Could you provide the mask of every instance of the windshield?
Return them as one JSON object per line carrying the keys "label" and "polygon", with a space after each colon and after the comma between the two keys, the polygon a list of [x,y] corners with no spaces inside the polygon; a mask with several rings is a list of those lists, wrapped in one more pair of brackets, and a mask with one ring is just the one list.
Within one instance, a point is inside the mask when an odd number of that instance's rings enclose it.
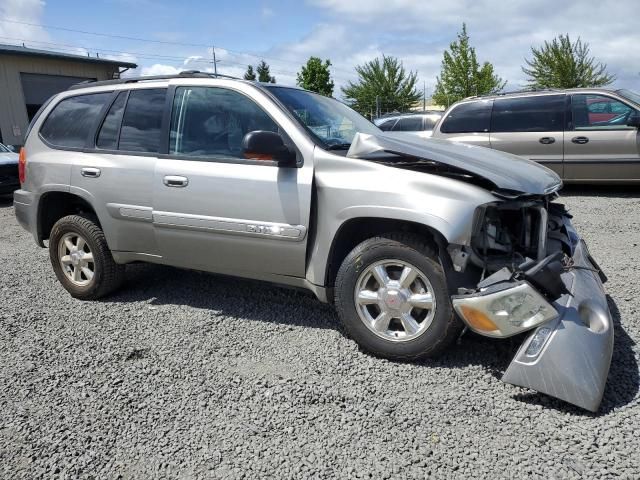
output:
{"label": "windshield", "polygon": [[617,90],[616,94],[617,93],[623,97],[633,102],[638,105],[640,105],[640,94],[634,92],[629,90],[623,89],[621,90]]}
{"label": "windshield", "polygon": [[0,143],[0,152],[5,153],[11,152],[11,150],[7,147],[4,144]]}
{"label": "windshield", "polygon": [[285,105],[301,124],[317,138],[326,149],[348,149],[356,133],[379,134],[380,130],[373,124],[352,109],[334,99],[303,90],[283,87],[274,87],[268,86],[268,90]]}

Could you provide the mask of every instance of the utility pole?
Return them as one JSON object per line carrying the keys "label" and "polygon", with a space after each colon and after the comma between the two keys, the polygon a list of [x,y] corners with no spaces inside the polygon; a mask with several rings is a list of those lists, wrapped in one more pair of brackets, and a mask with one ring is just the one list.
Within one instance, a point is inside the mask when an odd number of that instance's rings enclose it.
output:
{"label": "utility pole", "polygon": [[216,76],[218,75],[217,70],[217,63],[215,50],[215,46],[212,46],[212,51],[213,61],[214,75]]}
{"label": "utility pole", "polygon": [[423,111],[426,111],[426,81],[423,81]]}
{"label": "utility pole", "polygon": [[380,96],[376,95],[376,118],[379,118],[380,116],[380,106],[379,97]]}

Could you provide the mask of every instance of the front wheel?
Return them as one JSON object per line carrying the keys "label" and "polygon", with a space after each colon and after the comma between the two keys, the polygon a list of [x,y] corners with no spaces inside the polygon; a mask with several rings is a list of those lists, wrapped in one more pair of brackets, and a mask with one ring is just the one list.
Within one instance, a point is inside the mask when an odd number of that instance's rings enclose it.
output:
{"label": "front wheel", "polygon": [[73,297],[85,300],[93,300],[104,296],[116,290],[123,282],[125,269],[123,265],[116,264],[109,249],[103,232],[94,220],[78,215],[71,215],[62,218],[56,222],[52,229],[49,240],[49,248],[50,258],[55,274],[62,285]]}
{"label": "front wheel", "polygon": [[416,234],[393,233],[387,235],[371,238],[358,245],[344,260],[337,275],[335,289],[335,303],[345,328],[351,337],[365,350],[379,356],[392,359],[409,360],[438,354],[456,338],[460,326],[452,307],[444,271],[432,247]]}

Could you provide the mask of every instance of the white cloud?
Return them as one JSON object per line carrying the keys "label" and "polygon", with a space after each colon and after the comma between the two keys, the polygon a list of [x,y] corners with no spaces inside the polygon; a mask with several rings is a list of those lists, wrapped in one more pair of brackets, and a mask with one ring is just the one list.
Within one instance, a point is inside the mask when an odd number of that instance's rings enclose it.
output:
{"label": "white cloud", "polygon": [[530,56],[530,48],[561,34],[568,33],[574,40],[579,37],[590,44],[592,53],[599,60],[607,64],[610,71],[618,76],[617,84],[636,88],[640,80],[640,55],[629,55],[640,43],[640,32],[635,14],[638,6],[637,0],[601,0],[597,2],[542,0],[464,0],[453,2],[449,0],[432,0],[428,2],[418,2],[410,0],[368,0],[366,4],[351,0],[308,0],[309,3],[327,12],[339,25],[337,31],[346,32],[341,46],[333,51],[330,58],[337,65],[354,58],[366,58],[371,54],[372,44],[380,52],[397,56],[429,83],[434,83],[439,70],[442,53],[465,21],[480,61],[492,61],[499,75],[509,80],[508,88],[519,88],[526,82],[521,69],[525,58]]}
{"label": "white cloud", "polygon": [[267,7],[263,7],[262,10],[262,18],[265,19],[269,19],[274,16],[275,13],[274,12],[271,8]]}
{"label": "white cloud", "polygon": [[[7,20],[12,20],[35,24],[41,23],[45,6],[45,2],[40,0],[2,0],[0,3],[0,18]],[[23,41],[28,47],[30,41],[51,42],[50,37],[46,31],[40,27],[5,21],[0,22],[0,43],[21,44]]]}
{"label": "white cloud", "polygon": [[179,73],[184,69],[175,67],[170,65],[160,64],[154,64],[147,67],[142,67],[140,74],[143,76],[168,75],[174,75]]}

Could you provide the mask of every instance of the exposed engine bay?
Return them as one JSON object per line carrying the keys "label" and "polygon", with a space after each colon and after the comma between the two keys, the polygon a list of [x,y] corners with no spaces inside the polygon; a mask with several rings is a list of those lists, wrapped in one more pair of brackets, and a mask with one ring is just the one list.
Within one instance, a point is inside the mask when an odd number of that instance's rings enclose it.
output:
{"label": "exposed engine bay", "polygon": [[572,253],[572,241],[564,224],[564,218],[570,216],[562,204],[552,203],[548,196],[534,200],[512,200],[484,206],[478,212],[474,223],[469,254],[469,258],[472,263],[489,273],[495,272],[504,267],[515,268],[532,260],[541,261],[550,255],[560,252],[570,257]]}
{"label": "exposed engine bay", "polygon": [[478,210],[474,222],[470,246],[452,246],[449,250],[455,271],[464,273],[465,285],[458,285],[460,293],[468,293],[488,285],[496,272],[500,272],[498,278],[502,278],[508,272],[512,281],[520,277],[528,281],[535,286],[550,300],[555,300],[566,291],[559,277],[561,272],[571,268],[571,258],[578,238],[572,238],[571,231],[565,223],[572,217],[561,203],[553,203],[554,194],[535,198],[513,199],[481,206]]}

